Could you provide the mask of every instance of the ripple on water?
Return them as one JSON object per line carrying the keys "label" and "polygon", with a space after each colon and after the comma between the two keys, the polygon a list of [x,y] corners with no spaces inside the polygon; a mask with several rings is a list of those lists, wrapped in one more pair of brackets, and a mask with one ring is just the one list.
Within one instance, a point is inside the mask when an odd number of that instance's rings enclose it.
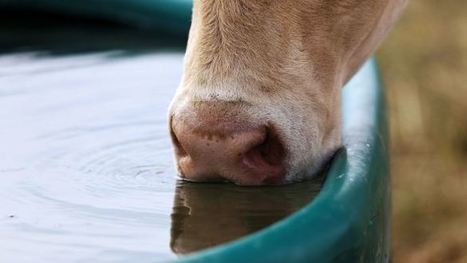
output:
{"label": "ripple on water", "polygon": [[182,53],[153,54],[131,57],[117,57],[112,53],[99,53],[80,56],[48,57],[29,53],[0,56],[0,65],[8,65],[8,69],[0,68],[0,262],[151,262],[175,257],[173,253],[184,254],[211,247],[259,230],[287,216],[307,204],[319,190],[322,180],[279,187],[239,187],[229,184],[196,184],[179,181],[176,185],[170,142],[167,131],[166,112],[181,75]]}
{"label": "ripple on water", "polygon": [[0,233],[1,261],[45,261],[70,260],[77,261],[98,258],[102,261],[125,260],[148,260],[170,258],[170,216],[174,197],[175,177],[165,119],[166,109],[180,78],[182,54],[155,54],[125,58],[111,58],[106,54],[97,54],[56,58],[31,54],[10,55],[0,58],[0,65],[7,63],[10,69],[0,71],[0,94],[9,94],[0,98],[2,109],[0,116],[0,175],[2,182],[0,186]]}

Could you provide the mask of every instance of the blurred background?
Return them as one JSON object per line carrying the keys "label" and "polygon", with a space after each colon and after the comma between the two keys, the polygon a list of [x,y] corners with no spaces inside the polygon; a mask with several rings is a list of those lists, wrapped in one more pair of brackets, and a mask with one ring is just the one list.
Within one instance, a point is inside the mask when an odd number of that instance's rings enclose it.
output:
{"label": "blurred background", "polygon": [[391,133],[391,162],[393,186],[393,231],[392,242],[394,262],[421,262],[425,263],[438,262],[442,263],[467,262],[467,0],[411,0],[403,16],[377,53],[381,67],[389,104]]}

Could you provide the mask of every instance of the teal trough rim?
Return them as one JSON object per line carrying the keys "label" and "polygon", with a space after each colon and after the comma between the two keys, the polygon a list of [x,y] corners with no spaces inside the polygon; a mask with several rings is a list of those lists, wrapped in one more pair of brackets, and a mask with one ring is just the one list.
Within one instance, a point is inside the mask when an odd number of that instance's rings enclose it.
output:
{"label": "teal trough rim", "polygon": [[[344,147],[333,160],[325,183],[317,198],[301,210],[263,230],[235,241],[179,258],[176,262],[340,262],[389,262],[390,190],[387,144],[388,132],[384,99],[375,60],[371,58],[343,88],[343,127]],[[191,7],[191,0],[36,0],[0,0],[0,8],[28,9],[82,16],[108,19],[140,27],[162,30],[186,38],[190,23]]]}
{"label": "teal trough rim", "polygon": [[377,70],[376,61],[369,60],[343,89],[343,115],[344,147],[333,160],[324,186],[316,198],[307,206],[285,219],[261,231],[238,240],[181,258],[178,262],[344,262],[389,262],[390,181],[388,165],[387,140],[387,128],[383,96]]}

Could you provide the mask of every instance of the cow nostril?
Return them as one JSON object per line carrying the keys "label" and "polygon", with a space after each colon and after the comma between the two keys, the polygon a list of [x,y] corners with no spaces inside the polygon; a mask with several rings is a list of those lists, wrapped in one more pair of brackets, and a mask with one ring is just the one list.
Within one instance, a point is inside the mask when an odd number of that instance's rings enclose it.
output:
{"label": "cow nostril", "polygon": [[245,165],[256,170],[267,172],[272,168],[276,167],[281,167],[285,156],[285,150],[281,141],[278,135],[274,129],[270,127],[266,127],[265,136],[263,141],[250,149],[244,154],[243,161]]}
{"label": "cow nostril", "polygon": [[284,150],[283,145],[280,140],[278,136],[274,130],[268,127],[266,130],[266,136],[264,141],[259,147],[260,152],[264,160],[270,164],[273,165],[281,164],[283,160],[284,156]]}

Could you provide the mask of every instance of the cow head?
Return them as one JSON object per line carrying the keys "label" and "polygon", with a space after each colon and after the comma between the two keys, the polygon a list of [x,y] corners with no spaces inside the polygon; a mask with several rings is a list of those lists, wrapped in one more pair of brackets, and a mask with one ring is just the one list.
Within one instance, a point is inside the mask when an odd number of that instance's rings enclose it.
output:
{"label": "cow head", "polygon": [[315,174],[341,145],[341,87],[375,50],[403,8],[406,0],[195,0],[191,27],[185,60],[183,79],[170,108],[170,130],[175,150],[178,171],[183,178],[193,181],[229,181],[244,185],[277,184],[298,181]]}

